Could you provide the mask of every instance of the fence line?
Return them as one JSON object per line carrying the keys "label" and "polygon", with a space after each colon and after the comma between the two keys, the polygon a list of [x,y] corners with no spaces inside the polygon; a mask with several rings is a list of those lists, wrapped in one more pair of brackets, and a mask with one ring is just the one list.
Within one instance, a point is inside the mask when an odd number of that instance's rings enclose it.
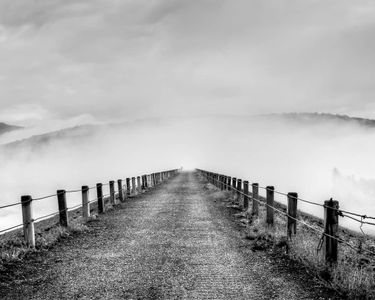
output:
{"label": "fence line", "polygon": [[[338,202],[331,199],[322,204],[302,199],[295,193],[284,193],[276,191],[270,186],[266,187],[262,187],[255,183],[251,186],[266,190],[267,194],[265,201],[261,201],[258,194],[254,198],[254,191],[250,194],[248,190],[248,181],[243,181],[243,190],[242,187],[242,180],[237,178],[219,174],[199,169],[196,170],[206,177],[208,181],[214,184],[222,190],[231,190],[237,197],[242,196],[244,200],[243,208],[247,210],[248,203],[246,203],[250,198],[253,202],[253,214],[259,214],[254,208],[254,203],[265,205],[272,213],[267,210],[267,224],[273,226],[273,212],[275,211],[287,217],[288,221],[288,225],[287,229],[289,238],[291,238],[290,229],[290,221],[301,224],[311,229],[322,236],[325,240],[326,245],[325,250],[325,256],[327,264],[337,263],[337,244],[342,243],[357,251],[362,251],[375,256],[375,252],[367,249],[360,249],[355,247],[348,242],[338,237],[338,216],[349,218],[362,224],[366,224],[375,226],[375,223],[367,222],[363,221],[364,218],[373,218],[351,212],[344,211],[339,209]],[[325,208],[324,228],[320,227],[320,230],[305,222],[297,218],[296,214],[297,210],[297,200]],[[288,198],[287,213],[273,206],[274,201],[273,197],[274,193],[289,197]],[[361,221],[349,215],[349,214],[361,217]],[[294,204],[288,200],[291,199],[296,200]],[[294,211],[293,216],[289,211]],[[296,226],[293,233],[296,234]]]}
{"label": "fence line", "polygon": [[[81,207],[83,208],[83,216],[86,222],[90,215],[90,209],[89,205],[94,202],[98,202],[98,209],[100,203],[103,205],[102,210],[97,211],[102,214],[105,210],[104,201],[109,199],[112,205],[118,204],[115,200],[125,200],[125,196],[130,196],[141,193],[147,189],[154,187],[159,184],[177,174],[180,169],[174,169],[150,174],[148,175],[142,175],[142,185],[140,179],[131,183],[129,179],[125,185],[120,184],[123,179],[119,179],[118,191],[116,193],[114,181],[110,181],[104,184],[100,183],[93,187],[82,186],[82,189],[64,190],[58,190],[56,194],[49,195],[33,198],[30,196],[21,196],[21,202],[1,206],[0,209],[20,205],[22,206],[23,223],[0,230],[0,234],[2,234],[23,227],[24,236],[27,246],[31,247],[35,247],[34,222],[45,220],[60,215],[60,226],[68,226],[68,222],[67,215],[68,211],[74,210]],[[46,199],[57,197],[59,206],[59,211],[33,219],[32,203],[35,201],[40,201]],[[82,192],[82,203],[71,207],[66,207],[66,194],[79,193],[77,192]],[[88,201],[88,190],[97,189],[97,197],[92,200]],[[112,187],[110,193],[103,195],[102,190],[103,185]],[[122,187],[121,191],[122,193],[120,196],[120,187]],[[100,190],[98,190],[98,186],[100,186]],[[131,193],[127,193],[128,189]]]}
{"label": "fence line", "polygon": [[15,203],[2,206],[0,206],[0,210],[1,209],[7,208],[20,205],[22,204],[19,202]]}

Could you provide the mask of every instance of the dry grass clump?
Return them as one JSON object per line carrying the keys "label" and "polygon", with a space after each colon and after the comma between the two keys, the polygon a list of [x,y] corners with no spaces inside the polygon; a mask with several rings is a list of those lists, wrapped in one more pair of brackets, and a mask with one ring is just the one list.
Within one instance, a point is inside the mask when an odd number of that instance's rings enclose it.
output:
{"label": "dry grass clump", "polygon": [[[322,237],[316,231],[298,223],[297,234],[292,236],[292,239],[288,239],[286,230],[287,226],[287,218],[279,213],[275,212],[274,219],[275,223],[272,229],[265,223],[266,215],[266,209],[260,206],[259,216],[255,217],[251,215],[251,208],[247,213],[250,218],[250,222],[247,228],[247,238],[254,241],[252,245],[253,250],[262,250],[272,252],[280,252],[280,250],[294,260],[298,260],[310,269],[315,272],[317,276],[324,280],[332,287],[338,290],[346,296],[357,299],[375,299],[375,258],[355,250],[341,243],[339,245],[339,260],[336,266],[331,267],[327,267],[324,256],[324,245]],[[361,235],[353,236],[352,232],[351,237],[353,245],[362,245],[362,247],[367,249],[373,243],[372,239],[361,240]],[[315,222],[309,223],[308,218],[298,217],[323,233],[322,227],[318,225],[321,222]],[[349,235],[344,240],[350,240]]]}
{"label": "dry grass clump", "polygon": [[40,225],[36,227],[35,238],[36,247],[33,249],[26,246],[21,229],[14,233],[6,234],[1,237],[0,244],[0,266],[4,263],[11,262],[16,260],[20,260],[27,254],[31,252],[36,251],[43,249],[47,249],[51,247],[57,242],[62,239],[70,236],[73,234],[89,230],[89,228],[85,225],[79,219],[71,220],[69,227],[66,228],[56,224],[43,229]]}
{"label": "dry grass clump", "polygon": [[[266,224],[266,209],[265,205],[259,205],[259,216],[253,216],[252,207],[250,202],[250,207],[246,212],[236,213],[236,217],[241,218],[247,218],[246,238],[252,241],[252,249],[262,251],[285,254],[291,259],[301,263],[332,287],[344,295],[353,299],[375,299],[375,257],[367,255],[360,249],[368,249],[375,252],[375,240],[344,229],[340,229],[340,237],[346,241],[351,243],[357,251],[339,242],[339,259],[338,264],[332,267],[328,267],[325,262],[324,251],[324,240],[319,232],[323,233],[323,221],[310,215],[299,212],[298,218],[317,230],[309,228],[300,223],[297,226],[297,234],[293,235],[291,239],[287,239],[287,216],[275,211],[274,218],[274,226],[271,227]],[[220,191],[213,185],[208,183],[204,186],[214,200],[224,200],[230,203],[227,207],[233,208],[237,208],[241,207],[242,199],[238,199],[237,195],[228,191]],[[285,206],[277,203],[274,204],[278,208],[285,212]]]}

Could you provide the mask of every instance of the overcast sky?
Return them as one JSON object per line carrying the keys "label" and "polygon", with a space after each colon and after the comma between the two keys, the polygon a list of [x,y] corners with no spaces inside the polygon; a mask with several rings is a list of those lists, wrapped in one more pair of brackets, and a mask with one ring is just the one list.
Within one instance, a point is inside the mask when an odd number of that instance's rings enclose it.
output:
{"label": "overcast sky", "polygon": [[367,117],[375,117],[375,1],[348,0],[174,0],[0,0],[0,121],[24,124],[53,119],[71,119],[83,122],[131,119],[158,116],[207,114],[249,114],[300,111],[316,111],[342,113]]}

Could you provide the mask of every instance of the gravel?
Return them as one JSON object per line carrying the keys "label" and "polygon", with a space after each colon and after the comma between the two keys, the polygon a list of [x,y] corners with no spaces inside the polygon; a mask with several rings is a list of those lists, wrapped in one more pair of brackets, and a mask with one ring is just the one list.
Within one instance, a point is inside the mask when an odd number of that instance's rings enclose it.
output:
{"label": "gravel", "polygon": [[289,265],[284,261],[277,261],[264,252],[254,252],[251,248],[251,241],[245,238],[241,228],[235,221],[232,209],[226,207],[226,202],[217,200],[217,191],[210,189],[197,173],[183,172],[171,180],[144,194],[128,199],[113,210],[101,215],[96,221],[89,223],[90,231],[73,235],[63,240],[51,249],[32,253],[22,261],[5,266],[1,276],[0,295],[1,299],[331,299],[337,297],[324,288],[310,275]]}

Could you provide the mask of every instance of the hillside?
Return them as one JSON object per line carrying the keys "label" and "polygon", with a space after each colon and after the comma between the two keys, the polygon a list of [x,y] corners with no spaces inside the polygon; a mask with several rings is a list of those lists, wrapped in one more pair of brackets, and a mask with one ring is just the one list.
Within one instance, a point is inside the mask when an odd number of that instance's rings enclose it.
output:
{"label": "hillside", "polygon": [[[161,127],[165,128],[174,127],[179,124],[191,123],[198,128],[210,126],[216,128],[218,124],[225,124],[229,126],[234,126],[246,128],[250,128],[256,124],[258,130],[264,129],[268,132],[270,123],[275,123],[282,125],[304,128],[316,127],[323,128],[327,125],[331,125],[332,130],[353,127],[371,130],[375,128],[375,120],[335,114],[321,113],[284,113],[282,114],[269,114],[252,116],[218,115],[190,117],[157,119],[159,118],[141,119],[130,122],[124,122],[108,124],[85,125],[81,125],[51,132],[29,136],[23,138],[6,144],[0,147],[6,150],[12,150],[27,147],[32,148],[32,150],[45,146],[57,141],[77,141],[94,135],[100,132],[105,132],[108,134],[113,131],[128,132],[136,131],[142,128],[145,129],[150,128]],[[0,134],[4,132],[21,128],[0,123]]]}
{"label": "hillside", "polygon": [[0,122],[0,135],[5,133],[8,132],[16,130],[23,128],[19,126],[9,125],[5,123]]}
{"label": "hillside", "polygon": [[79,140],[83,137],[90,136],[94,134],[96,130],[95,126],[87,125],[82,125],[74,127],[46,133],[45,134],[35,135],[0,146],[4,150],[9,150],[20,149],[26,147],[32,148],[29,150],[35,150],[42,147],[54,142],[67,140],[70,141]]}
{"label": "hillside", "polygon": [[332,123],[338,125],[350,125],[359,126],[365,128],[375,128],[375,120],[371,119],[362,118],[356,117],[352,117],[345,115],[325,113],[286,113],[282,114],[275,114],[263,115],[266,117],[276,118],[280,118],[289,121],[298,123],[302,125],[317,125],[321,124]]}

